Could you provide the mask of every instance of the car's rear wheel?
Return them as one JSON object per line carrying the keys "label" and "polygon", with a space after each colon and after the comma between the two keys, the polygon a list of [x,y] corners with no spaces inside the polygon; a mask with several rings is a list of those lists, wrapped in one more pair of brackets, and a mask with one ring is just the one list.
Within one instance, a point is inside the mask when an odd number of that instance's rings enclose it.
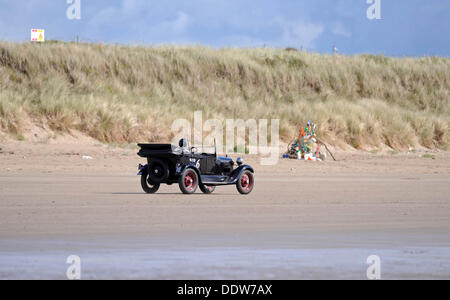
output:
{"label": "car's rear wheel", "polygon": [[144,172],[141,176],[141,185],[144,191],[149,194],[153,194],[157,192],[159,190],[160,186],[159,182],[158,184],[156,184],[152,183],[149,177],[149,176],[148,172]]}
{"label": "car's rear wheel", "polygon": [[237,184],[236,184],[238,192],[245,195],[251,193],[254,187],[254,174],[250,171],[244,171],[239,178]]}
{"label": "car's rear wheel", "polygon": [[201,184],[200,187],[201,191],[205,194],[212,194],[215,190],[216,186],[206,185]]}
{"label": "car's rear wheel", "polygon": [[179,179],[179,186],[181,191],[185,194],[191,194],[195,193],[199,185],[199,181],[198,176],[195,170],[190,168],[189,168],[185,170],[184,170]]}

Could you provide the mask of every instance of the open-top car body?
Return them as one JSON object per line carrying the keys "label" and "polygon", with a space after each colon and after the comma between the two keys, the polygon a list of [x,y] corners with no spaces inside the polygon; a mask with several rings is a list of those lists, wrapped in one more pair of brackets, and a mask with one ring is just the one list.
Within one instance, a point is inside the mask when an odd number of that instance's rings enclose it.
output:
{"label": "open-top car body", "polygon": [[254,171],[252,167],[248,165],[244,165],[241,158],[237,158],[237,168],[232,158],[217,156],[216,150],[214,154],[202,153],[197,153],[195,147],[188,147],[186,139],[181,139],[178,146],[167,144],[137,144],[140,148],[138,155],[148,160],[146,165],[139,165],[139,173],[143,190],[147,193],[156,193],[161,184],[178,184],[181,191],[185,194],[194,194],[199,187],[204,194],[209,194],[213,192],[217,186],[226,185],[236,185],[238,191],[242,194],[248,194],[254,189]]}

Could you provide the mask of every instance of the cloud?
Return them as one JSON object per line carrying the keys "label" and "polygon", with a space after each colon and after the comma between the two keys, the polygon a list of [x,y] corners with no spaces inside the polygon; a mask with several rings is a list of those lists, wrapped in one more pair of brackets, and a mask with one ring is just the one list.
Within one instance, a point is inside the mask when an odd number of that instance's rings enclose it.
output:
{"label": "cloud", "polygon": [[154,43],[188,43],[192,40],[188,37],[187,31],[190,25],[191,20],[190,16],[186,13],[182,11],[178,11],[175,15],[149,26],[145,24],[142,24],[139,29],[136,30],[135,34],[139,35],[140,39],[144,41],[151,41]]}
{"label": "cloud", "polygon": [[185,13],[181,11],[177,12],[177,18],[171,21],[166,21],[166,23],[173,33],[177,34],[181,34],[185,32],[189,25],[190,19],[188,15]]}
{"label": "cloud", "polygon": [[332,33],[336,35],[341,36],[348,38],[350,38],[352,35],[351,31],[347,30],[343,24],[341,23],[337,23],[333,26],[332,31]]}
{"label": "cloud", "polygon": [[185,11],[168,11],[163,14],[158,11],[159,7],[154,7],[148,1],[140,0],[122,0],[119,2],[111,2],[107,5],[102,6],[97,10],[88,18],[86,23],[81,23],[83,29],[82,36],[89,36],[89,41],[95,41],[114,42],[119,41],[123,43],[172,43],[186,40],[182,36],[187,30],[191,22],[190,16]]}
{"label": "cloud", "polygon": [[124,12],[128,14],[133,13],[139,12],[138,11],[147,9],[148,5],[148,2],[143,0],[122,0],[122,2],[121,6]]}
{"label": "cloud", "polygon": [[275,24],[279,24],[282,30],[282,39],[277,44],[283,44],[283,46],[290,46],[308,48],[315,48],[315,43],[316,41],[324,31],[324,26],[320,24],[313,24],[315,23],[300,20],[298,21],[287,21],[281,18],[277,18],[275,21]]}
{"label": "cloud", "polygon": [[245,35],[232,34],[232,35],[223,36],[218,40],[218,44],[225,46],[230,46],[237,47],[241,46],[246,47],[261,47],[267,45],[269,42],[266,40],[251,36]]}

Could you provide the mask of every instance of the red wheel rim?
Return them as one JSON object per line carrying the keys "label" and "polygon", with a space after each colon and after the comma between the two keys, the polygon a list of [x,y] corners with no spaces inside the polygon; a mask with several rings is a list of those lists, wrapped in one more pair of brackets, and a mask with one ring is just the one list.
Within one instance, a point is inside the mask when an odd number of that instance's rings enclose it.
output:
{"label": "red wheel rim", "polygon": [[213,189],[214,191],[214,186],[206,186],[206,189],[211,192]]}
{"label": "red wheel rim", "polygon": [[191,171],[187,172],[184,179],[184,184],[186,188],[189,191],[194,191],[197,185],[197,178],[195,173]]}
{"label": "red wheel rim", "polygon": [[241,180],[241,186],[244,191],[246,191],[246,192],[251,190],[253,186],[253,177],[251,174],[247,173],[246,173],[242,175]]}

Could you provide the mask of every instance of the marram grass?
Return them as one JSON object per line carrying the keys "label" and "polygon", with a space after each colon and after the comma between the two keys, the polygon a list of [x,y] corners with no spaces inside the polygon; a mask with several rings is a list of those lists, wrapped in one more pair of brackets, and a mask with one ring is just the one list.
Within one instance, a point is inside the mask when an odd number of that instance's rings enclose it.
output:
{"label": "marram grass", "polygon": [[30,124],[56,131],[67,132],[77,130],[104,142],[168,141],[173,135],[169,127],[175,118],[192,119],[194,110],[203,110],[203,118],[280,119],[280,135],[286,142],[297,134],[298,126],[312,120],[318,124],[318,134],[324,140],[337,146],[349,145],[359,149],[372,148],[385,145],[398,150],[420,145],[425,147],[447,149],[449,141],[450,115],[449,91],[450,83],[450,59],[435,57],[413,58],[392,58],[383,56],[363,55],[358,56],[322,55],[307,52],[257,48],[241,49],[214,49],[197,46],[187,47],[166,46],[156,47],[120,46],[95,44],[49,43],[41,45],[0,42],[0,131],[16,136],[25,133]]}

